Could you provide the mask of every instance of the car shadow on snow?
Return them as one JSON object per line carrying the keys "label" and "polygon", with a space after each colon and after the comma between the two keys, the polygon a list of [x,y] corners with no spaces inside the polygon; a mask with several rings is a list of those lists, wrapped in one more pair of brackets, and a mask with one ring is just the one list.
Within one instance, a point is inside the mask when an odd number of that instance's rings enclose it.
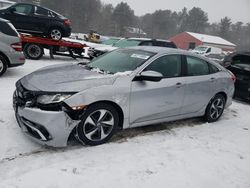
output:
{"label": "car shadow on snow", "polygon": [[[121,143],[125,142],[129,139],[136,137],[141,136],[152,134],[163,131],[167,134],[175,135],[175,131],[173,130],[174,128],[187,127],[191,127],[198,126],[204,124],[204,120],[201,118],[191,118],[193,119],[188,119],[175,121],[171,122],[157,124],[153,124],[141,127],[134,128],[122,130],[117,132],[109,142],[110,143]],[[73,146],[81,145],[74,137],[72,134],[68,142],[68,147]]]}

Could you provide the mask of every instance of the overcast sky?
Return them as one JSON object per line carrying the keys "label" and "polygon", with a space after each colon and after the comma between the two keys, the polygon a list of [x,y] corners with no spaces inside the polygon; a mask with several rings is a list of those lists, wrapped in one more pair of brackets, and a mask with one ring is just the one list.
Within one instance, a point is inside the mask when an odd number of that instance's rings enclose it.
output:
{"label": "overcast sky", "polygon": [[199,7],[208,13],[210,23],[211,22],[219,22],[221,18],[227,16],[231,18],[233,22],[240,21],[246,23],[250,22],[250,0],[101,0],[105,3],[112,3],[114,6],[119,3],[123,1],[128,3],[135,12],[136,15],[142,15],[146,13],[151,13],[159,9],[169,9],[175,11],[180,11],[184,6],[190,9],[194,7]]}

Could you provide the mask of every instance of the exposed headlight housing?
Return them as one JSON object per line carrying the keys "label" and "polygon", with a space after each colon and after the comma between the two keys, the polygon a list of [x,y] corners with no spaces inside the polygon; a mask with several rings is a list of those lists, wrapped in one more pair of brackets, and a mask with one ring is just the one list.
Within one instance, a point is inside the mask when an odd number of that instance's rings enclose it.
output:
{"label": "exposed headlight housing", "polygon": [[46,105],[48,104],[52,104],[59,103],[63,101],[72,96],[73,95],[67,94],[57,94],[53,95],[42,95],[37,98],[37,103]]}

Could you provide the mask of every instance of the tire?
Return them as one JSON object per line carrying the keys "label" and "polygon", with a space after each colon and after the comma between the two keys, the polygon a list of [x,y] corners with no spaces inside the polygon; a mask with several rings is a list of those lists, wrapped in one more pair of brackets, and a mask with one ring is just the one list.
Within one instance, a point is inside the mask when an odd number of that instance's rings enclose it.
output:
{"label": "tire", "polygon": [[24,47],[24,54],[26,58],[34,60],[39,60],[44,54],[44,52],[43,47],[37,44],[26,44]]}
{"label": "tire", "polygon": [[53,28],[49,30],[49,36],[48,37],[54,40],[58,41],[62,39],[63,33],[61,29],[59,28]]}
{"label": "tire", "polygon": [[0,56],[0,76],[1,76],[6,72],[7,68],[7,62],[5,58],[1,55]]}
{"label": "tire", "polygon": [[98,103],[88,107],[76,129],[76,138],[83,144],[94,146],[99,145],[105,143],[110,140],[113,135],[116,131],[118,126],[119,121],[119,117],[118,113],[115,108],[111,105],[103,103]]}
{"label": "tire", "polygon": [[209,103],[206,109],[205,116],[204,116],[206,121],[210,123],[213,122],[215,122],[220,118],[224,111],[226,101],[224,96],[221,94],[217,94]]}

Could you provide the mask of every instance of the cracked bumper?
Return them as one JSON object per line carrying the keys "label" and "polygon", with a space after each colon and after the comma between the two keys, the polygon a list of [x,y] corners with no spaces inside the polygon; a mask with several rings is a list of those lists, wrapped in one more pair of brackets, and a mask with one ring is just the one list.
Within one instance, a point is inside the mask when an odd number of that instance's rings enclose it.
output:
{"label": "cracked bumper", "polygon": [[74,128],[80,121],[76,121],[71,119],[65,112],[61,111],[59,112],[43,111],[39,109],[31,108],[24,108],[18,107],[16,110],[16,118],[19,125],[24,132],[33,140],[43,145],[55,147],[63,147],[67,146],[67,142],[71,132]]}

